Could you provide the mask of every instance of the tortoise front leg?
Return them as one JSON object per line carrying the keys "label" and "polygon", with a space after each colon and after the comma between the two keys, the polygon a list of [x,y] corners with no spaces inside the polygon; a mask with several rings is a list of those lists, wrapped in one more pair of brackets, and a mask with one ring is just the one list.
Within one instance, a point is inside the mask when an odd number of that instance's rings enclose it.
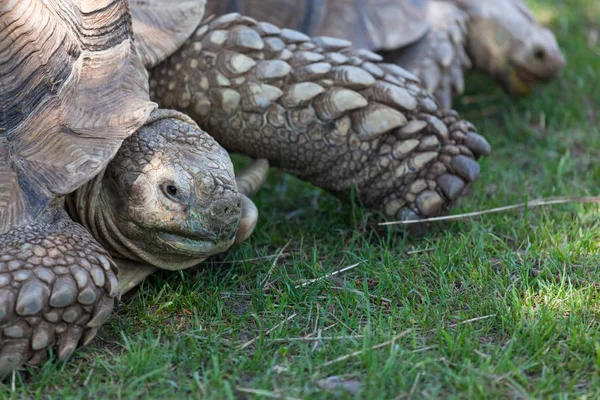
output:
{"label": "tortoise front leg", "polygon": [[329,38],[311,39],[301,33],[276,27],[231,13],[201,26],[179,51],[151,71],[151,96],[163,106],[178,109],[187,113],[206,129],[228,150],[267,159],[272,163],[343,198],[349,198],[354,185],[366,206],[380,210],[390,217],[408,218],[436,216],[446,210],[462,193],[467,184],[477,178],[480,170],[475,158],[490,151],[489,145],[468,122],[461,120],[454,111],[442,111],[413,75],[394,65],[377,63],[381,57],[369,52],[349,50],[350,42]]}
{"label": "tortoise front leg", "polygon": [[258,210],[256,206],[250,198],[259,191],[268,177],[269,163],[267,159],[257,159],[241,171],[236,174],[236,182],[241,195],[242,209],[242,214],[240,222],[240,226],[236,235],[235,243],[240,243],[246,240],[252,233],[256,226],[258,219]]}
{"label": "tortoise front leg", "polygon": [[59,359],[67,360],[78,346],[88,344],[93,338],[99,326],[103,324],[110,315],[119,289],[116,274],[116,267],[107,253],[83,227],[71,221],[64,210],[54,211],[41,222],[10,231],[0,236],[0,378],[26,363],[37,364],[46,358],[48,349],[55,348]]}

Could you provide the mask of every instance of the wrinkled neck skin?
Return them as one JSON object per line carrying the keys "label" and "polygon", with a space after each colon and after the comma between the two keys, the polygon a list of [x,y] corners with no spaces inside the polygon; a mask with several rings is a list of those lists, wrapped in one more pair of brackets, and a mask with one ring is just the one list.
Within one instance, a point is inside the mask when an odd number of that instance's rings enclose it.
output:
{"label": "wrinkled neck skin", "polygon": [[522,0],[450,0],[468,14],[468,53],[475,67],[484,70],[500,83],[506,91],[513,95],[521,95],[528,94],[537,82],[544,82],[553,78],[564,66],[565,60],[551,31],[544,27],[538,22]]}
{"label": "wrinkled neck skin", "polygon": [[105,169],[98,176],[68,197],[68,207],[72,218],[87,228],[92,235],[113,257],[142,264],[150,270],[149,274],[158,269],[175,270],[188,268],[203,262],[206,257],[195,258],[191,255],[171,256],[166,261],[158,248],[158,253],[153,253],[129,238],[121,230],[117,221],[118,216],[113,207],[114,203],[104,184]]}
{"label": "wrinkled neck skin", "polygon": [[[119,292],[122,295],[139,285],[145,278],[156,272],[159,268],[138,258],[133,251],[120,252],[125,246],[119,243],[125,238],[113,224],[109,224],[107,229],[106,220],[111,218],[111,212],[106,210],[102,207],[98,207],[102,202],[100,198],[102,177],[106,173],[104,169],[97,177],[66,198],[66,208],[71,218],[85,227],[94,237],[111,255],[118,266]],[[124,241],[127,243],[132,244],[128,241]]]}

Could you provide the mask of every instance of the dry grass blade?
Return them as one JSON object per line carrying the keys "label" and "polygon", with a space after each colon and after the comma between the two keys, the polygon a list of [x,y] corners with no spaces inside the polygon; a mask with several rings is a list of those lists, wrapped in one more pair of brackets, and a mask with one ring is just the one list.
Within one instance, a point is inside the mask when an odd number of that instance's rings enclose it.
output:
{"label": "dry grass blade", "polygon": [[[368,293],[367,296],[370,298],[381,301],[387,303],[391,306],[392,304],[392,300],[388,298]],[[342,291],[347,290],[360,296],[364,296],[366,294],[361,291],[356,289],[349,289],[341,287],[336,286],[332,286],[331,289],[339,290]]]}
{"label": "dry grass blade", "polygon": [[446,327],[449,328],[454,328],[460,325],[466,324],[479,321],[482,320],[495,317],[497,315],[495,314],[490,314],[485,316],[473,318],[456,323],[451,324]]}
{"label": "dry grass blade", "polygon": [[263,285],[263,290],[265,290],[269,287],[265,286],[268,282],[277,263],[279,259],[283,253],[287,248],[291,242],[291,239],[290,239],[277,254],[272,264],[272,265],[267,274],[261,283],[262,287]]}
{"label": "dry grass blade", "polygon": [[420,371],[417,375],[409,393],[409,399],[412,399],[415,393],[416,389],[417,386],[421,376],[421,372]]}
{"label": "dry grass blade", "polygon": [[581,197],[577,198],[565,197],[543,199],[539,199],[528,202],[495,208],[487,210],[461,214],[438,217],[418,220],[398,221],[394,221],[379,223],[380,226],[393,225],[402,225],[426,223],[430,222],[449,221],[465,219],[483,215],[503,212],[523,208],[531,208],[543,206],[547,206],[574,203],[600,203],[600,196],[594,196],[592,197]]}
{"label": "dry grass blade", "polygon": [[333,341],[334,340],[353,340],[360,339],[364,338],[364,335],[356,335],[354,336],[332,336],[310,337],[296,337],[284,338],[268,339],[269,342],[274,343],[291,342],[295,341],[306,342],[313,342],[317,340]]}
{"label": "dry grass blade", "polygon": [[[487,319],[495,317],[498,314],[491,314],[483,316],[473,318],[466,320],[453,323],[452,323],[442,327],[442,329],[453,329],[461,325],[467,324]],[[435,332],[438,328],[435,328],[430,330],[427,332],[431,333]]]}
{"label": "dry grass blade", "polygon": [[284,254],[276,253],[278,254],[264,256],[260,257],[251,258],[243,259],[236,259],[220,261],[212,261],[214,260],[208,261],[211,263],[216,265],[223,264],[229,264],[238,263],[249,262],[266,260],[274,258],[280,258],[280,257],[289,255],[289,253],[282,253]]}
{"label": "dry grass blade", "polygon": [[[395,341],[409,334],[412,330],[412,327],[406,330],[395,336],[390,340],[373,346],[368,349],[373,350],[381,348],[390,345],[394,345]],[[333,360],[327,362],[321,365],[320,368],[328,366],[338,362],[343,361],[349,358],[357,356],[363,353],[365,350],[360,350],[337,358]]]}
{"label": "dry grass blade", "polygon": [[[269,335],[270,333],[276,329],[292,319],[298,315],[294,313],[283,321],[282,321],[266,332],[265,331],[265,335]],[[260,337],[257,337],[253,339],[240,346],[240,349],[244,349],[254,343]]]}
{"label": "dry grass blade", "polygon": [[428,346],[417,349],[412,351],[412,353],[418,353],[433,349],[437,348],[439,346],[437,345],[430,345],[432,346]]}
{"label": "dry grass blade", "polygon": [[296,289],[302,287],[304,287],[308,285],[336,275],[347,271],[357,267],[358,266],[362,263],[362,261],[355,264],[346,267],[341,269],[325,275],[321,277],[309,280],[300,284],[296,285],[295,286]]}
{"label": "dry grass blade", "polygon": [[248,388],[244,388],[238,386],[234,389],[240,392],[245,393],[251,394],[264,397],[276,399],[295,400],[300,400],[300,399],[275,393],[265,390],[256,389]]}
{"label": "dry grass blade", "polygon": [[95,368],[95,363],[94,366],[91,367],[90,370],[89,374],[88,374],[83,383],[82,386],[85,387],[87,386],[90,379],[93,373]]}
{"label": "dry grass blade", "polygon": [[418,249],[409,251],[405,254],[409,255],[413,255],[416,254],[423,253],[436,250],[436,248],[427,248],[423,249]]}

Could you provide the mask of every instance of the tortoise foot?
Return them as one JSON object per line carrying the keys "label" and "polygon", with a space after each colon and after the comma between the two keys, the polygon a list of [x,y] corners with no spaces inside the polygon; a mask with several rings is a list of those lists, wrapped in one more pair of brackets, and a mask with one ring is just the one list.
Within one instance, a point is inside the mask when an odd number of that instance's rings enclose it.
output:
{"label": "tortoise foot", "polygon": [[46,359],[48,349],[53,348],[61,361],[68,359],[79,346],[87,344],[92,340],[97,330],[110,316],[119,289],[115,266],[110,257],[81,226],[69,220],[63,210],[48,220],[10,231],[0,236],[0,316],[0,378],[27,363],[36,364]]}
{"label": "tortoise foot", "polygon": [[[480,173],[480,166],[476,160],[481,156],[488,155],[491,150],[487,140],[475,132],[472,124],[460,120],[455,112],[450,111],[441,119],[424,115],[412,125],[422,130],[406,136],[394,135],[396,142],[388,142],[391,151],[381,155],[376,165],[371,164],[366,168],[375,168],[379,177],[371,186],[371,194],[387,194],[376,200],[387,217],[403,220],[411,220],[435,217],[445,213],[458,198],[464,195],[470,183],[476,180]],[[421,134],[429,131],[429,136]]]}

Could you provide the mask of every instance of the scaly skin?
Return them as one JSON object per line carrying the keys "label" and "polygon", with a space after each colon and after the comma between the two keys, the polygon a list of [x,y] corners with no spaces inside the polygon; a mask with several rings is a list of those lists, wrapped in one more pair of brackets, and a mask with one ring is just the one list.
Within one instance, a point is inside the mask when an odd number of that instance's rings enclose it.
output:
{"label": "scaly skin", "polygon": [[462,193],[466,185],[479,175],[479,166],[474,159],[490,152],[489,145],[468,122],[461,120],[454,111],[442,112],[413,75],[396,66],[376,63],[382,58],[370,52],[349,50],[350,42],[328,38],[312,39],[296,31],[284,30],[233,13],[202,24],[193,36],[168,60],[151,70],[151,97],[163,106],[183,110],[209,131],[228,150],[270,160],[273,164],[347,200],[354,185],[364,205],[381,211],[393,218],[431,217],[444,212]]}
{"label": "scaly skin", "polygon": [[24,363],[36,364],[47,358],[47,348],[56,347],[59,360],[66,360],[80,344],[86,345],[94,336],[97,329],[110,315],[118,292],[117,269],[107,252],[100,246],[84,228],[70,220],[63,209],[58,206],[37,223],[13,230],[0,236],[0,374],[0,378]]}

